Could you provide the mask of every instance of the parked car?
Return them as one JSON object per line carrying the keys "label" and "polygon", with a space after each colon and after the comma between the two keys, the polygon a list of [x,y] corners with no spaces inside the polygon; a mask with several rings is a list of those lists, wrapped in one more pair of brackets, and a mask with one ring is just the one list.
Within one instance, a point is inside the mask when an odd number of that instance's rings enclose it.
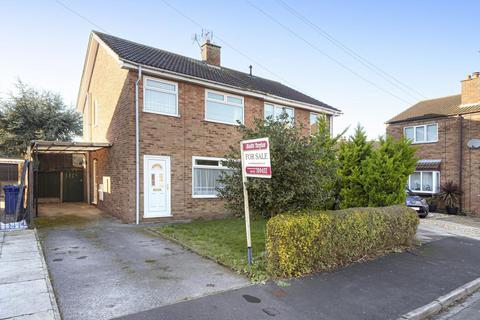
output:
{"label": "parked car", "polygon": [[407,189],[406,206],[411,207],[411,208],[416,210],[420,218],[424,218],[428,215],[429,211],[429,206],[426,200],[426,199],[414,194],[411,190]]}

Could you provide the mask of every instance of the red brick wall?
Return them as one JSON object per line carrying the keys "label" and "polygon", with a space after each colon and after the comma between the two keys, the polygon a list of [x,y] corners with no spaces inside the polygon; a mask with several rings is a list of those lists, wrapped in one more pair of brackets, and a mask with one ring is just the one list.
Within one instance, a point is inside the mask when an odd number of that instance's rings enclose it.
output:
{"label": "red brick wall", "polygon": [[[210,198],[205,199],[197,198],[192,198],[192,156],[217,157],[223,157],[228,151],[230,145],[238,143],[240,136],[236,126],[205,121],[205,88],[198,85],[182,82],[178,82],[179,98],[179,117],[168,116],[144,112],[140,115],[141,139],[140,143],[142,155],[158,155],[171,157],[171,185],[172,194],[171,205],[173,218],[177,219],[220,216],[226,214],[223,201]],[[252,127],[255,118],[263,118],[264,112],[264,100],[246,96],[244,102],[245,124]],[[304,124],[303,134],[309,134],[309,111],[296,108],[295,113],[296,125]],[[143,190],[143,164],[141,170],[141,211],[143,216],[144,195]],[[143,87],[140,99],[140,106],[143,106]]]}
{"label": "red brick wall", "polygon": [[[98,125],[92,128],[91,141],[98,142],[107,141],[112,143],[112,147],[90,153],[89,159],[90,175],[90,199],[93,200],[93,160],[97,159],[97,184],[101,184],[104,176],[110,177],[111,183],[111,193],[104,193],[104,201],[98,201],[98,207],[127,222],[135,222],[135,150],[134,99],[136,76],[120,68],[115,60],[100,46],[92,76],[89,92],[91,97],[90,102],[97,101],[98,109]],[[83,126],[88,126],[89,119],[84,119],[88,123]]]}
{"label": "red brick wall", "polygon": [[472,114],[464,115],[463,124],[463,179],[462,188],[464,192],[463,199],[463,207],[465,213],[480,215],[480,149],[468,149],[467,144],[470,139],[480,139],[480,114]]}

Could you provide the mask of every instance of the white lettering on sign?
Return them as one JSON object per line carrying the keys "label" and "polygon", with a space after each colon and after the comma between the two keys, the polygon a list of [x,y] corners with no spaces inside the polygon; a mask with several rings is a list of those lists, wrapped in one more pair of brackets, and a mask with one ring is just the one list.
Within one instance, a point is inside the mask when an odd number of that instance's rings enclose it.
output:
{"label": "white lettering on sign", "polygon": [[267,137],[258,139],[242,141],[241,146],[242,164],[243,174],[247,177],[271,178],[271,167],[270,158],[269,141]]}

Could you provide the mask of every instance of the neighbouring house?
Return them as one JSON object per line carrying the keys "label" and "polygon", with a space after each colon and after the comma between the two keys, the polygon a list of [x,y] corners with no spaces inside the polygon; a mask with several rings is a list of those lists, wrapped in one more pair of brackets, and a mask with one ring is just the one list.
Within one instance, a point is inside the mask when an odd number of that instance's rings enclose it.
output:
{"label": "neighbouring house", "polygon": [[439,192],[440,185],[448,181],[452,181],[462,189],[463,193],[459,206],[464,213],[480,213],[480,149],[480,100],[480,73],[476,72],[461,81],[461,94],[421,101],[387,121],[387,134],[400,138],[404,136],[412,141],[417,148],[417,155],[419,159],[415,173],[410,176],[408,184],[410,189],[419,194],[428,196]]}
{"label": "neighbouring house", "polygon": [[[49,154],[82,154],[85,160],[72,170],[82,170],[83,201],[91,203],[127,222],[150,221],[154,219],[190,219],[202,217],[208,218],[225,215],[224,203],[216,196],[217,179],[221,171],[227,170],[220,161],[231,145],[239,141],[238,122],[251,126],[255,118],[280,115],[284,111],[295,125],[303,125],[303,134],[309,135],[319,115],[328,116],[331,130],[333,116],[341,114],[340,110],[275,81],[227,68],[221,65],[221,47],[207,40],[201,47],[201,60],[190,58],[95,31],[90,36],[77,102],[77,110],[83,114],[83,141],[68,143],[37,141],[32,144],[31,150],[37,158]],[[47,175],[57,176],[59,172],[53,166]]]}

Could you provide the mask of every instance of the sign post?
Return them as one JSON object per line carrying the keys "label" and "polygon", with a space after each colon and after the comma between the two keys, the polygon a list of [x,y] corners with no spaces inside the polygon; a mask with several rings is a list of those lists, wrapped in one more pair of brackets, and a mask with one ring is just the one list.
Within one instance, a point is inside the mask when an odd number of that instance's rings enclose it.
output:
{"label": "sign post", "polygon": [[243,186],[246,230],[247,246],[247,252],[248,264],[252,263],[251,232],[250,231],[250,222],[249,205],[247,185],[247,177],[266,178],[271,178],[271,169],[269,141],[268,136],[267,138],[263,138],[241,141],[240,145],[241,151],[242,176]]}

